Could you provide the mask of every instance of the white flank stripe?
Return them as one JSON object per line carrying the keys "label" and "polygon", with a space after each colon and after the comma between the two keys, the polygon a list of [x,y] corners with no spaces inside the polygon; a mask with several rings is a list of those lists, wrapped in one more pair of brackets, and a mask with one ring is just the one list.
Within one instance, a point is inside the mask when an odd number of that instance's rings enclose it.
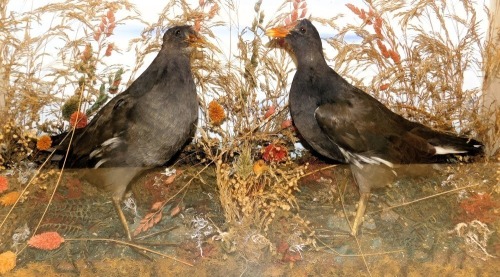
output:
{"label": "white flank stripe", "polygon": [[387,166],[392,168],[394,167],[393,163],[392,163],[388,161],[378,157],[372,156],[371,159],[378,161],[381,163],[385,164]]}
{"label": "white flank stripe", "polygon": [[99,160],[99,161],[94,167],[94,168],[98,168],[104,163],[108,161],[108,159],[101,159],[103,160]]}
{"label": "white flank stripe", "polygon": [[121,141],[122,140],[118,137],[114,137],[112,138],[107,140],[100,145],[104,146],[110,146],[110,149],[113,149],[117,147]]}
{"label": "white flank stripe", "polygon": [[102,149],[100,148],[97,149],[91,152],[89,156],[91,157],[89,158],[100,157],[102,153]]}

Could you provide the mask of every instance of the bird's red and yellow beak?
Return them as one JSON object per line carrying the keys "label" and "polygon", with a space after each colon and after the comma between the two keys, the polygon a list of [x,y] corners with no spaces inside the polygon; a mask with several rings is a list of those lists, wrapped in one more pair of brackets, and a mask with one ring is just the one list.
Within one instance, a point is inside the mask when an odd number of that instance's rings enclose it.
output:
{"label": "bird's red and yellow beak", "polygon": [[289,34],[290,30],[289,28],[283,27],[275,27],[277,28],[273,28],[266,30],[265,35],[274,38],[283,38],[287,36]]}
{"label": "bird's red and yellow beak", "polygon": [[202,36],[195,32],[191,32],[188,36],[187,40],[190,45],[191,46],[200,47],[204,47],[207,43],[207,42]]}

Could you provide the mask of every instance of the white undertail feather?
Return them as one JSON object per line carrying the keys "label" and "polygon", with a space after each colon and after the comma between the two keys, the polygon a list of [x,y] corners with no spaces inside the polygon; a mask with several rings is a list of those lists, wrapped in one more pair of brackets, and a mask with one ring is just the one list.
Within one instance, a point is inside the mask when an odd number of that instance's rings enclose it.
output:
{"label": "white undertail feather", "polygon": [[436,151],[436,155],[454,154],[466,153],[469,151],[463,150],[458,150],[451,147],[447,147],[435,146],[434,147]]}

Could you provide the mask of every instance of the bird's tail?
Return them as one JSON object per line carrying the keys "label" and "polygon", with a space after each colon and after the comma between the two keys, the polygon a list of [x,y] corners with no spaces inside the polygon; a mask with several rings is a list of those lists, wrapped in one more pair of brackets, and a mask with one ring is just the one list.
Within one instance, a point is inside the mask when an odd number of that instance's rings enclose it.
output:
{"label": "bird's tail", "polygon": [[480,155],[484,153],[484,145],[480,142],[474,139],[469,138],[465,137],[460,137],[452,134],[441,132],[435,131],[431,129],[425,128],[420,128],[415,132],[420,136],[426,138],[428,142],[435,147],[436,151],[436,155],[446,155],[450,154],[461,155],[473,156]]}

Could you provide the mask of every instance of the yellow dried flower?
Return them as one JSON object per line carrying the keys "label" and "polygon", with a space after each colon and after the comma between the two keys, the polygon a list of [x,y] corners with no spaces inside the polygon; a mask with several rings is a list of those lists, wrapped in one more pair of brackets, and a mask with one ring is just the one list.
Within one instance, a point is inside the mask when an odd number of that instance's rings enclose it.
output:
{"label": "yellow dried flower", "polygon": [[253,168],[254,173],[258,176],[262,175],[261,174],[269,169],[267,165],[264,160],[261,159],[254,163]]}
{"label": "yellow dried flower", "polygon": [[38,138],[36,146],[38,150],[44,151],[49,149],[52,145],[52,141],[51,137],[47,135],[44,135]]}
{"label": "yellow dried flower", "polygon": [[209,103],[208,111],[209,115],[209,118],[212,124],[216,125],[220,125],[225,119],[226,118],[224,108],[216,101],[214,100]]}
{"label": "yellow dried flower", "polygon": [[10,271],[15,268],[16,264],[16,254],[11,251],[7,251],[5,252],[0,254],[0,274],[4,274]]}
{"label": "yellow dried flower", "polygon": [[20,193],[16,191],[12,191],[12,192],[6,194],[1,197],[0,198],[0,204],[2,204],[4,206],[8,206],[12,205],[16,202],[20,195]]}

